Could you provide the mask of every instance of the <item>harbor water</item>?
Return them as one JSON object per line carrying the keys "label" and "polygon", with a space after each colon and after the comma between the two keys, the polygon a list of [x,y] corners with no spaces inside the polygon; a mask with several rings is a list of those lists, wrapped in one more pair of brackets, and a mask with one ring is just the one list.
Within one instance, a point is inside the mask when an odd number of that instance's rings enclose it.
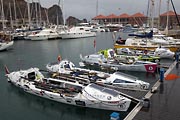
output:
{"label": "harbor water", "polygon": [[[13,47],[7,51],[0,52],[0,75],[0,120],[73,120],[107,120],[110,118],[110,114],[114,111],[98,110],[99,109],[82,108],[68,105],[59,103],[32,95],[28,94],[7,82],[5,75],[4,64],[8,67],[10,71],[15,71],[21,69],[27,69],[31,67],[37,67],[41,69],[45,69],[46,63],[53,62],[57,61],[57,56],[60,55],[62,59],[67,59],[73,62],[77,66],[79,66],[80,59],[79,55],[81,54],[84,55],[91,54],[102,49],[113,48],[113,40],[112,33],[108,32],[109,33],[98,33],[96,37],[83,38],[77,39],[56,40],[38,41],[24,41],[26,40],[15,41]],[[133,75],[137,77],[142,80],[147,81],[151,84],[151,80],[158,79],[156,75],[151,75],[153,74],[148,75],[145,73],[121,71]],[[120,112],[120,115],[122,118],[127,115],[129,111],[127,112]],[[120,33],[116,33],[116,36],[121,35]],[[94,48],[94,43],[96,44],[96,48]]]}

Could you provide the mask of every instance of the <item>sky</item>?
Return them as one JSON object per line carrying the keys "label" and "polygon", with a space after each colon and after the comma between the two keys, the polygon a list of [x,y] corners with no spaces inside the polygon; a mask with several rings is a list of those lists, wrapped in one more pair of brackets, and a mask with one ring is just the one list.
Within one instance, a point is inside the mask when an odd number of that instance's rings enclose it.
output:
{"label": "sky", "polygon": [[[107,16],[111,14],[119,15],[123,13],[128,13],[126,14],[132,15],[138,12],[140,12],[144,14],[145,15],[147,15],[148,1],[149,0],[60,0],[61,6],[63,9],[63,13],[65,18],[71,16],[75,17],[79,19],[83,19],[85,18],[88,20],[90,20],[98,14],[98,15],[101,14]],[[155,14],[158,15],[159,7],[159,1],[161,1],[161,14],[167,11],[167,1],[169,0],[154,0],[155,2]],[[41,5],[44,7],[48,8],[55,4],[59,4],[58,3],[59,0],[37,0],[38,1],[40,1]],[[180,14],[180,0],[173,0],[174,5],[176,10],[176,12]],[[171,3],[169,9],[172,10],[173,10]],[[96,7],[97,5],[98,2],[98,7]],[[32,1],[36,1],[36,0],[34,0]]]}

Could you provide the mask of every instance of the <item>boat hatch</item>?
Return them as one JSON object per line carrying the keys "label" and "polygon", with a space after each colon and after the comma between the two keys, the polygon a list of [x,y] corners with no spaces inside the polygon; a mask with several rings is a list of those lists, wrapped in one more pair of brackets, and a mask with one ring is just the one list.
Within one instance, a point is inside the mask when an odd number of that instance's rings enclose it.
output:
{"label": "boat hatch", "polygon": [[113,90],[106,88],[103,87],[95,84],[91,84],[90,87],[91,87],[105,93],[109,94],[113,96],[115,96],[119,95],[119,93]]}
{"label": "boat hatch", "polygon": [[64,68],[70,69],[70,65],[68,64],[66,64],[65,63]]}
{"label": "boat hatch", "polygon": [[36,73],[35,72],[32,72],[28,73],[28,78],[31,80],[35,80],[36,76]]}

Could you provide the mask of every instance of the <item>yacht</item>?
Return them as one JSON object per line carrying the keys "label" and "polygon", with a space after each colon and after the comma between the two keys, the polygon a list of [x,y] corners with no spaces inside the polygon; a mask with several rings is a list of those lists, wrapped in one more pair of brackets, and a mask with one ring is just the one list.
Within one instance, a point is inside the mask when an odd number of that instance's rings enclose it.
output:
{"label": "yacht", "polygon": [[59,34],[58,33],[55,29],[47,28],[42,30],[38,33],[33,32],[32,34],[28,35],[26,39],[35,40],[33,41],[38,40],[47,40],[58,39],[59,38]]}
{"label": "yacht", "polygon": [[73,39],[78,38],[91,37],[95,37],[96,35],[96,33],[91,31],[91,27],[83,26],[76,26],[69,28],[66,30],[61,32],[60,34],[60,38],[65,39]]}

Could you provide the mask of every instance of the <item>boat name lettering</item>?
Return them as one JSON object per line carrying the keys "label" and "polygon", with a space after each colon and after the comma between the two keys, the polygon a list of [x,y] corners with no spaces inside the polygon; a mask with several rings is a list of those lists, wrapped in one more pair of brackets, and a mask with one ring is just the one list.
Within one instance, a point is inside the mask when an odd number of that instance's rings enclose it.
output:
{"label": "boat name lettering", "polygon": [[101,95],[97,94],[93,95],[87,94],[85,95],[90,96],[98,98],[105,98],[105,95]]}

